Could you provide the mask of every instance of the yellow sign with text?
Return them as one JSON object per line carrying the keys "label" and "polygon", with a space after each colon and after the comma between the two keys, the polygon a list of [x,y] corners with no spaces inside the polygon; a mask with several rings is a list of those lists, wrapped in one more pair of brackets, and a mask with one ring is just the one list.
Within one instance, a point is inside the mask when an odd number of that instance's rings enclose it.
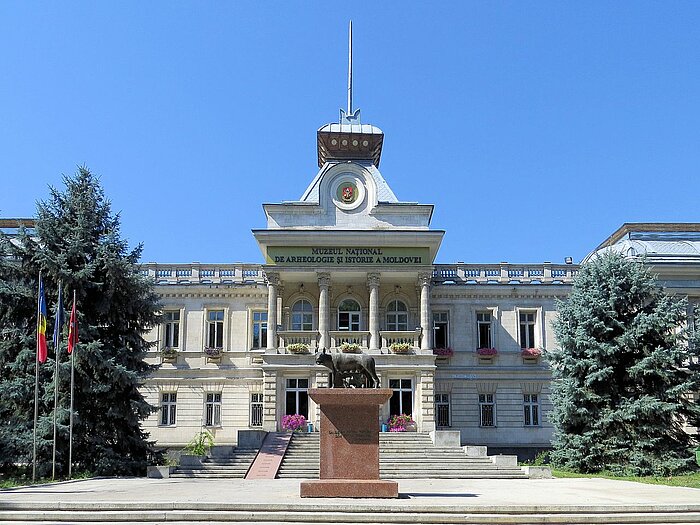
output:
{"label": "yellow sign with text", "polygon": [[267,247],[267,264],[281,266],[388,266],[393,267],[423,265],[431,264],[429,248],[381,247]]}

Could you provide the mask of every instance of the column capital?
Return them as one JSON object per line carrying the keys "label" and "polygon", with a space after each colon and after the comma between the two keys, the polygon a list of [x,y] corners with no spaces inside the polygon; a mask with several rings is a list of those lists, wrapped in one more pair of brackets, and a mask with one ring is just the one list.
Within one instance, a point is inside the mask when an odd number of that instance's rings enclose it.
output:
{"label": "column capital", "polygon": [[379,286],[380,284],[380,273],[374,272],[369,272],[371,273],[367,273],[367,283],[370,288]]}
{"label": "column capital", "polygon": [[265,271],[265,276],[269,285],[277,286],[280,282],[280,276],[279,272],[271,272]]}
{"label": "column capital", "polygon": [[430,272],[420,272],[418,275],[418,283],[421,287],[426,286],[430,286],[432,281],[432,273]]}
{"label": "column capital", "polygon": [[326,287],[330,286],[331,281],[331,277],[329,272],[317,272],[318,283],[320,287]]}

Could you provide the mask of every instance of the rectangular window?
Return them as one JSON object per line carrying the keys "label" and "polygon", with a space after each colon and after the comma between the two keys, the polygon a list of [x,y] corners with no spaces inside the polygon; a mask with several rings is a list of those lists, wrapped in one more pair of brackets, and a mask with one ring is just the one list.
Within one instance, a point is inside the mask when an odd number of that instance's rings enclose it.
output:
{"label": "rectangular window", "polygon": [[263,421],[263,393],[251,393],[250,410],[250,427],[262,427]]}
{"label": "rectangular window", "polygon": [[173,311],[164,311],[164,347],[177,348],[179,347],[180,310]]}
{"label": "rectangular window", "polygon": [[412,415],[413,403],[413,392],[412,379],[389,379],[389,386],[393,391],[392,396],[390,399],[390,415],[399,415],[403,414]]}
{"label": "rectangular window", "polygon": [[520,344],[521,348],[536,348],[535,337],[535,326],[536,314],[533,312],[521,312],[519,316],[520,332]]}
{"label": "rectangular window", "polygon": [[222,402],[221,404],[222,394],[220,393],[206,393],[205,418],[205,426],[221,426],[221,410]]}
{"label": "rectangular window", "polygon": [[448,348],[449,346],[448,330],[449,326],[448,316],[448,312],[444,311],[445,312],[434,312],[433,315],[434,348]]}
{"label": "rectangular window", "polygon": [[495,409],[494,394],[479,394],[479,404],[480,422],[480,426],[485,427],[491,427],[495,426]]}
{"label": "rectangular window", "polygon": [[253,320],[252,333],[253,334],[252,341],[252,348],[257,349],[266,348],[267,344],[267,311],[252,311]]}
{"label": "rectangular window", "polygon": [[304,415],[308,420],[308,379],[300,378],[298,379],[292,378],[286,380],[285,407],[285,415],[292,415],[297,414]]}
{"label": "rectangular window", "polygon": [[437,427],[450,427],[450,411],[449,394],[445,393],[436,393],[435,396],[435,405],[436,423]]}
{"label": "rectangular window", "polygon": [[539,426],[539,398],[538,394],[524,394],[524,426]]}
{"label": "rectangular window", "polygon": [[477,324],[478,344],[477,348],[493,348],[492,342],[491,333],[492,328],[491,312],[481,312],[477,314]]}
{"label": "rectangular window", "polygon": [[161,413],[160,424],[163,426],[171,426],[176,424],[176,393],[161,393],[161,405],[160,409]]}
{"label": "rectangular window", "polygon": [[224,314],[224,310],[211,310],[207,312],[207,347],[214,348],[223,349]]}

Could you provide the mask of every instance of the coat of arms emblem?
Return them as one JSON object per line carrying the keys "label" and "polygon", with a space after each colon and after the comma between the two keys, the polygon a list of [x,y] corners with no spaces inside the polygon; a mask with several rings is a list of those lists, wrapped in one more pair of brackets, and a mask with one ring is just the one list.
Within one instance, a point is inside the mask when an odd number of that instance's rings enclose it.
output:
{"label": "coat of arms emblem", "polygon": [[355,188],[351,185],[345,185],[347,186],[343,186],[341,193],[342,199],[344,202],[349,203],[353,201],[354,200],[355,192]]}

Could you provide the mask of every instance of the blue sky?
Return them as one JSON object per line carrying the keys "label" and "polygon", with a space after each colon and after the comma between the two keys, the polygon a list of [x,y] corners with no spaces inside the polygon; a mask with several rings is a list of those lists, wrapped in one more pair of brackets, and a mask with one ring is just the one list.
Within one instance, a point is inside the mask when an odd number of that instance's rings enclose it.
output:
{"label": "blue sky", "polygon": [[354,100],[366,123],[377,125],[386,133],[380,170],[401,200],[436,204],[432,227],[447,230],[437,262],[560,262],[568,255],[578,261],[624,222],[659,221],[699,222],[700,104],[700,2],[448,2],[416,4],[393,2],[4,2],[0,10],[0,217],[33,216],[36,200],[48,198],[48,185],[62,187],[61,178],[83,163],[100,176],[115,210],[121,212],[123,234],[131,244],[145,243],[144,262],[263,262],[250,230],[265,226],[261,203],[297,199],[316,173],[316,129],[335,120],[345,103],[348,19],[354,22]]}

